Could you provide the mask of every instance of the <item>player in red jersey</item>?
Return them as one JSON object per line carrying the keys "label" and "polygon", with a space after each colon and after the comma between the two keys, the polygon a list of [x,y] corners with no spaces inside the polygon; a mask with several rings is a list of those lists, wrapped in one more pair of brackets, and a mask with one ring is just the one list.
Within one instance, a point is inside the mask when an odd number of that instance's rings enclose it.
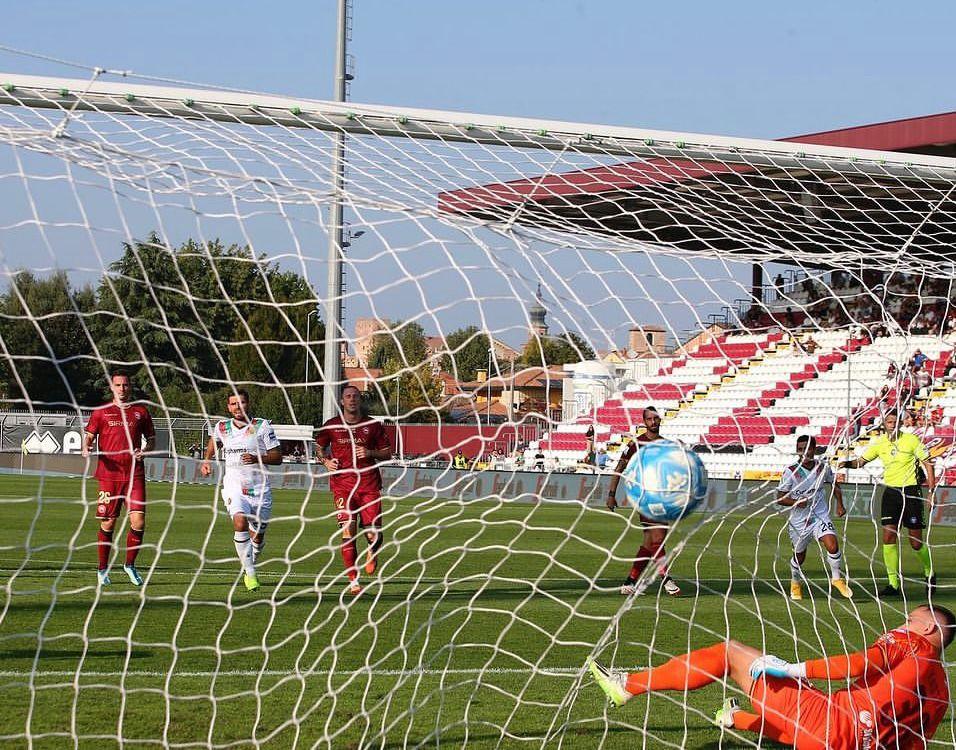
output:
{"label": "player in red jersey", "polygon": [[[903,625],[881,636],[866,650],[791,665],[736,641],[723,642],[673,658],[659,667],[631,674],[613,673],[590,659],[589,670],[613,703],[621,705],[635,695],[657,690],[693,691],[729,676],[749,698],[755,712],[740,710],[734,697],[726,699],[714,719],[719,726],[758,733],[765,738],[804,750],[830,750],[923,749],[929,744],[949,705],[949,693],[942,652],[956,634],[956,616],[949,610],[934,604],[914,608]],[[831,694],[814,687],[807,679],[843,682],[855,677],[851,686]]]}
{"label": "player in red jersey", "polygon": [[[640,516],[643,529],[643,539],[627,578],[621,587],[621,594],[632,595],[637,592],[637,580],[650,561],[663,559],[665,553],[664,542],[668,529],[667,524]],[[612,512],[618,506],[616,496],[620,479],[628,464],[640,445],[663,439],[659,432],[662,418],[653,406],[649,406],[643,410],[642,415],[645,431],[636,437],[623,452],[609,483],[609,489],[606,505]],[[663,577],[662,587],[666,593],[672,596],[680,596],[680,587],[668,574],[666,565],[661,564],[660,572]]]}
{"label": "player in red jersey", "polygon": [[130,403],[131,385],[129,374],[121,371],[112,371],[110,378],[113,400],[93,412],[85,427],[83,454],[86,458],[91,454],[94,439],[97,443],[98,462],[95,473],[99,486],[96,518],[101,522],[98,534],[98,581],[103,587],[111,584],[108,570],[114,527],[125,503],[129,516],[126,559],[123,569],[135,587],[142,586],[143,580],[135,566],[145,529],[146,496],[143,457],[155,448],[155,432],[151,416],[144,405]]}
{"label": "player in red jersey", "polygon": [[330,473],[330,486],[336,511],[336,519],[342,530],[343,543],[341,552],[349,580],[349,594],[361,593],[356,566],[357,550],[355,538],[360,524],[364,530],[368,545],[364,569],[369,576],[374,574],[383,540],[381,525],[381,500],[382,478],[376,463],[391,457],[391,447],[383,425],[363,415],[360,390],[354,385],[346,384],[341,391],[341,415],[327,420],[317,432],[316,441],[326,468]]}

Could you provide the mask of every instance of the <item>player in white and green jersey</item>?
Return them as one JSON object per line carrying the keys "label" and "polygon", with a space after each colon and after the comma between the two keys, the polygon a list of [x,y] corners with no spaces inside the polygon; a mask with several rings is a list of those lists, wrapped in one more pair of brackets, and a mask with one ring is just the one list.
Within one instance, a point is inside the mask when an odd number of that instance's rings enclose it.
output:
{"label": "player in white and green jersey", "polygon": [[250,592],[260,588],[255,564],[264,545],[266,529],[271,516],[272,500],[269,474],[265,466],[282,464],[281,448],[270,421],[250,416],[248,392],[240,390],[229,397],[227,406],[232,418],[218,422],[209,440],[201,472],[205,477],[211,474],[211,460],[215,457],[218,445],[222,448],[224,467],[222,496],[229,513],[233,520],[235,548],[244,572],[244,584]]}
{"label": "player in white and green jersey", "polygon": [[791,508],[788,529],[794,553],[790,560],[791,575],[790,598],[796,600],[803,599],[801,582],[804,578],[802,568],[810,541],[816,538],[826,551],[831,574],[831,584],[847,599],[853,595],[842,573],[842,555],[829,511],[829,504],[826,486],[831,484],[836,501],[836,513],[840,518],[846,514],[841,491],[830,468],[825,461],[816,459],[816,442],[814,437],[804,435],[797,439],[798,462],[784,470],[778,488],[778,503]]}

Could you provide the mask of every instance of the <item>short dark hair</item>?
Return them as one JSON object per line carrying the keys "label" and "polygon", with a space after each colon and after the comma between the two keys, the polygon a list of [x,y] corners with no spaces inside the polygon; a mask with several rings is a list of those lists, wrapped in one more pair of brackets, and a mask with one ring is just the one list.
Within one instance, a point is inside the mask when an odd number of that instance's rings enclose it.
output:
{"label": "short dark hair", "polygon": [[805,442],[810,442],[815,449],[817,445],[815,436],[804,434],[797,437],[796,443],[799,444]]}
{"label": "short dark hair", "polygon": [[245,398],[246,402],[250,404],[250,397],[248,391],[244,389],[237,389],[232,393],[228,394],[227,398],[227,402],[230,397],[235,396],[241,398]]}
{"label": "short dark hair", "polygon": [[110,369],[109,374],[109,379],[111,380],[116,377],[125,377],[131,380],[130,372],[123,368],[115,367]]}
{"label": "short dark hair", "polygon": [[649,405],[643,408],[642,415],[644,411],[648,411],[659,415],[658,411],[654,405]]}
{"label": "short dark hair", "polygon": [[357,385],[350,382],[346,382],[341,386],[340,391],[340,399],[348,389],[353,388],[357,390],[361,395],[361,389]]}
{"label": "short dark hair", "polygon": [[956,636],[956,615],[949,609],[940,605],[934,604],[924,605],[935,617],[943,620],[945,622],[941,625],[942,635],[942,646],[944,649],[953,641]]}

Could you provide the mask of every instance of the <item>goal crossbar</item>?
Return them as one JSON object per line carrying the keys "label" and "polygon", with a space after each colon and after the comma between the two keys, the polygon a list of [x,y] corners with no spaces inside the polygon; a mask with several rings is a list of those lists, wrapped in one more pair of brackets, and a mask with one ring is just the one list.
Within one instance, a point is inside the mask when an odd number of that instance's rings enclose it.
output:
{"label": "goal crossbar", "polygon": [[746,138],[436,110],[353,103],[346,104],[265,94],[36,76],[0,72],[0,104],[69,112],[94,111],[103,113],[204,120],[342,132],[351,134],[415,138],[534,149],[570,149],[576,152],[631,156],[675,157],[783,167],[796,166],[812,170],[821,164],[834,171],[841,162],[851,171],[883,175],[895,174],[932,179],[951,179],[956,173],[956,158]]}

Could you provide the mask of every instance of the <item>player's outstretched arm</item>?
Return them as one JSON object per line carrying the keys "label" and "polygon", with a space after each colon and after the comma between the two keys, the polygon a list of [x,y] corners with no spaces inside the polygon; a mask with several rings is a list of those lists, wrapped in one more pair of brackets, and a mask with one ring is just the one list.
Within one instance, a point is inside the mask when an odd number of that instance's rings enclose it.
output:
{"label": "player's outstretched arm", "polygon": [[753,661],[750,667],[750,676],[755,679],[765,675],[778,678],[836,680],[854,679],[872,672],[884,673],[888,667],[885,651],[877,644],[866,650],[847,655],[843,654],[792,664],[772,655],[764,655]]}
{"label": "player's outstretched arm", "polygon": [[809,661],[803,663],[805,676],[810,679],[844,680],[848,678],[853,679],[876,672],[884,673],[888,668],[886,653],[879,645],[874,645],[864,651],[860,651],[849,655],[842,654]]}

